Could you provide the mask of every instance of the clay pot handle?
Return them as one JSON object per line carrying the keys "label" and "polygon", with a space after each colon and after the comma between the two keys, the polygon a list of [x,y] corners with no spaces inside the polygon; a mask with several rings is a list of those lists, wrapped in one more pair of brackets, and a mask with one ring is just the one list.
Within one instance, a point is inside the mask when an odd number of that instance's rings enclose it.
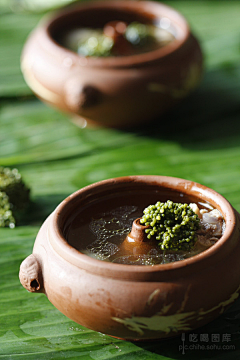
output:
{"label": "clay pot handle", "polygon": [[80,86],[79,83],[79,79],[77,78],[75,79],[70,79],[67,83],[65,89],[65,102],[69,109],[76,112],[80,112],[83,110],[91,108],[96,105],[100,103],[102,99],[102,95],[100,91],[94,86],[88,84]]}
{"label": "clay pot handle", "polygon": [[116,40],[117,37],[124,36],[128,24],[122,21],[110,21],[104,26],[103,31],[105,35],[110,37],[114,40]]}
{"label": "clay pot handle", "polygon": [[113,50],[116,50],[119,55],[131,55],[133,50],[132,46],[129,42],[124,36],[127,28],[127,23],[120,21],[110,21],[104,26],[103,31],[106,36],[110,37],[114,41]]}
{"label": "clay pot handle", "polygon": [[21,264],[19,273],[19,277],[20,281],[24,288],[25,288],[30,292],[39,292],[43,291],[43,287],[42,274],[41,268],[37,259],[32,253],[31,255],[26,258]]}

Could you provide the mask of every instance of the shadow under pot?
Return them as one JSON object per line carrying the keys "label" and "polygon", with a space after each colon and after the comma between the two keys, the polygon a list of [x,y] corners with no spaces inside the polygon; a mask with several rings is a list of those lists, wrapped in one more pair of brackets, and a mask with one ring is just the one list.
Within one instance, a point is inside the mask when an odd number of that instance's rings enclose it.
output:
{"label": "shadow under pot", "polygon": [[[162,176],[130,176],[101,181],[83,188],[71,195],[61,203],[43,224],[37,236],[32,254],[23,261],[20,268],[20,281],[28,291],[45,293],[52,304],[69,318],[90,329],[122,339],[133,340],[150,340],[171,337],[204,325],[218,316],[239,297],[240,262],[239,215],[225,198],[211,189],[197,183],[182,179]],[[137,220],[137,229],[132,225],[141,215],[150,204],[160,204],[165,207],[164,214],[172,207],[168,204],[178,204],[178,209],[183,209],[182,214],[191,220],[195,215],[188,209],[195,204],[199,210],[200,225],[203,221],[203,214],[218,213],[222,226],[221,233],[213,234],[216,240],[207,247],[197,250],[187,246],[188,240],[182,243],[180,252],[172,247],[170,242],[164,243],[152,236],[137,237],[138,231],[149,229],[149,225],[141,224],[142,220]]]}
{"label": "shadow under pot", "polygon": [[202,53],[198,42],[191,32],[185,18],[177,11],[161,3],[146,1],[137,2],[133,1],[109,1],[80,4],[68,7],[56,14],[42,20],[29,37],[22,53],[21,66],[24,77],[30,88],[44,101],[64,111],[70,112],[73,116],[76,123],[80,125],[89,123],[112,127],[132,127],[139,124],[147,123],[152,119],[161,121],[161,115],[171,108],[195,89],[200,80],[202,72]]}

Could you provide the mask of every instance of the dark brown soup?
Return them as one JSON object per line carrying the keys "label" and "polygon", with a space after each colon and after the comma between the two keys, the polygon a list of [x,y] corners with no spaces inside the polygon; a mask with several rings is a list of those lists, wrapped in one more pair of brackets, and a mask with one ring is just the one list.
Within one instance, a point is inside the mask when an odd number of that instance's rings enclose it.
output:
{"label": "dark brown soup", "polygon": [[[198,254],[214,244],[221,236],[224,230],[224,221],[220,212],[207,203],[195,202],[200,219],[201,227],[197,235],[198,239],[194,247],[191,251],[171,251],[161,250],[156,239],[143,244],[131,243],[125,239],[131,230],[132,222],[143,215],[144,208],[159,201],[165,201],[169,198],[164,197],[156,192],[150,191],[138,191],[137,193],[129,192],[106,196],[104,199],[94,201],[90,204],[84,206],[73,214],[67,222],[64,231],[64,235],[69,244],[81,252],[99,260],[123,264],[140,265],[149,265],[162,264],[182,260]],[[180,202],[187,203],[186,199],[183,197]],[[177,196],[181,199],[181,194]]]}

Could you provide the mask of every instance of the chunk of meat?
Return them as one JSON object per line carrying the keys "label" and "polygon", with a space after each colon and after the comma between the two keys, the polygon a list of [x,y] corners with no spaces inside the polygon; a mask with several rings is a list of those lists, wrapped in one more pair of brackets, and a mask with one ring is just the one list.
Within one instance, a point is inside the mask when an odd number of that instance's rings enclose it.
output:
{"label": "chunk of meat", "polygon": [[202,218],[202,215],[197,204],[195,203],[190,203],[189,205],[192,210],[197,214],[200,219]]}
{"label": "chunk of meat", "polygon": [[213,210],[202,214],[201,224],[204,229],[211,232],[212,235],[217,236],[221,236],[222,234],[223,217],[222,216],[220,212],[216,209]]}

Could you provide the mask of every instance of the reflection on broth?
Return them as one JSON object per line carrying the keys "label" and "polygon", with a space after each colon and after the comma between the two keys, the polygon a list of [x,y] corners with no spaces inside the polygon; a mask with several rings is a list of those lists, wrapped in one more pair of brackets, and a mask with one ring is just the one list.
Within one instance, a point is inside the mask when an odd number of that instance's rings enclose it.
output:
{"label": "reflection on broth", "polygon": [[183,260],[198,254],[215,244],[223,234],[225,227],[225,223],[221,213],[209,204],[201,202],[191,203],[189,205],[193,211],[197,214],[200,220],[200,225],[196,233],[197,240],[191,250],[160,250],[159,242],[152,238],[148,242],[139,243],[129,241],[128,235],[131,231],[133,221],[143,215],[143,209],[149,205],[149,200],[153,203],[147,194],[142,193],[142,196],[132,196],[124,203],[124,197],[113,197],[104,202],[97,202],[91,206],[87,206],[72,217],[65,228],[65,236],[69,244],[81,252],[96,259],[115,263],[131,265],[149,265],[164,264]]}

